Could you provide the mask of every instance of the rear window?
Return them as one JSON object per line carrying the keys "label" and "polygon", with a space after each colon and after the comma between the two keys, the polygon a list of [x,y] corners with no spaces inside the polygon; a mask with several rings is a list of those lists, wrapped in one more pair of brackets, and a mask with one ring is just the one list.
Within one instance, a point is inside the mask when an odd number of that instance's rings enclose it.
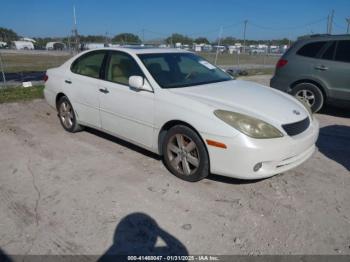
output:
{"label": "rear window", "polygon": [[350,40],[342,40],[344,41],[339,41],[338,44],[335,59],[337,61],[346,62],[350,62]]}
{"label": "rear window", "polygon": [[297,54],[302,56],[315,58],[327,42],[325,41],[320,41],[318,42],[308,43],[298,50]]}
{"label": "rear window", "polygon": [[105,52],[98,51],[96,52],[91,52],[84,55],[80,57],[75,61],[74,62],[70,70],[74,73],[86,76],[95,78],[99,78],[101,68],[102,64],[105,54]]}

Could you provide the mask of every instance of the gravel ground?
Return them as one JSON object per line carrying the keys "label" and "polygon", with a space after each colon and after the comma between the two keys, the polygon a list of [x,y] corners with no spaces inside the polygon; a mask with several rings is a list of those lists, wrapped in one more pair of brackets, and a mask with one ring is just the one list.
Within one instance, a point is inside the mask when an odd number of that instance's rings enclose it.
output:
{"label": "gravel ground", "polygon": [[350,116],[337,110],[315,115],[321,124],[321,133],[317,144],[319,149],[310,160],[293,170],[262,181],[242,181],[213,175],[198,183],[183,182],[170,174],[157,156],[122,141],[92,130],[71,134],[62,129],[56,116],[56,112],[42,100],[0,105],[0,249],[9,254],[93,254],[100,255],[106,252],[120,252],[138,250],[160,254],[204,254],[350,254]]}

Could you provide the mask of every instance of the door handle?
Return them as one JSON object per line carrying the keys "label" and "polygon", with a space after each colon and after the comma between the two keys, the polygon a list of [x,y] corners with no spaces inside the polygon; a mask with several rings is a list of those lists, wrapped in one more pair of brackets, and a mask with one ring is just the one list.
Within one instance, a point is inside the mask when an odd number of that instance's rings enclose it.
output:
{"label": "door handle", "polygon": [[70,84],[71,84],[73,83],[69,80],[65,80],[65,83]]}
{"label": "door handle", "polygon": [[327,67],[323,65],[320,65],[313,67],[317,70],[324,71],[328,70],[328,67]]}
{"label": "door handle", "polygon": [[103,88],[99,89],[99,91],[105,94],[109,93],[109,90],[107,88],[101,89]]}

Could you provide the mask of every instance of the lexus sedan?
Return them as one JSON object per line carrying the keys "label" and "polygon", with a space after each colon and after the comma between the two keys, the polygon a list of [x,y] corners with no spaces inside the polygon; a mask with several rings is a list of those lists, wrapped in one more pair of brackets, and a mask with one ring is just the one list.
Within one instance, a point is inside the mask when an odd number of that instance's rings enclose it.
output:
{"label": "lexus sedan", "polygon": [[198,181],[212,173],[220,175],[244,179],[261,179],[292,169],[304,162],[313,154],[320,126],[308,107],[291,96],[277,90],[254,83],[236,80],[219,68],[193,53],[181,50],[167,49],[109,48],[83,52],[72,58],[61,66],[47,71],[44,92],[47,102],[57,109],[60,122],[67,132],[76,132],[87,126],[109,133],[162,156],[167,169],[176,176],[187,181]]}

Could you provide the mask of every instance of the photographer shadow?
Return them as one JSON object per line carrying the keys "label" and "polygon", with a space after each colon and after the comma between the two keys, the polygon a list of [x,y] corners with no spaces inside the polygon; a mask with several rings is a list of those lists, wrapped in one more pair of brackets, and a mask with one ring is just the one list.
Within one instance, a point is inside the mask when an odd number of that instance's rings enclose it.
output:
{"label": "photographer shadow", "polygon": [[[174,255],[187,256],[188,252],[185,246],[178,240],[176,238],[159,227],[155,220],[149,216],[143,213],[132,213],[123,218],[119,223],[115,231],[113,243],[111,247],[97,260],[101,262],[112,261],[117,261],[118,256],[123,256],[130,255],[135,256],[139,255],[146,256],[152,255],[153,256],[159,256]],[[123,257],[119,257],[120,260]]]}

